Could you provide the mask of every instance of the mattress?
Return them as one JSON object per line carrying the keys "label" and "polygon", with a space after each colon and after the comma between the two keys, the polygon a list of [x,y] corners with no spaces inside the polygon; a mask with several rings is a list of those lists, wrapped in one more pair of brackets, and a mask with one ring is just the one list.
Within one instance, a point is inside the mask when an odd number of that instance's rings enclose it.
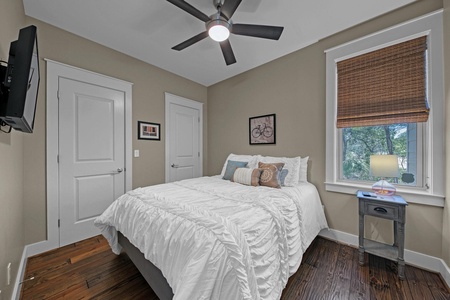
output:
{"label": "mattress", "polygon": [[319,232],[327,226],[318,192],[314,185],[306,182],[292,187],[284,187],[280,189],[247,186],[221,179],[220,175],[191,179],[170,183],[135,189],[118,198],[95,222],[111,246],[114,253],[119,254],[121,250],[118,240],[118,230],[151,261],[162,273],[173,290],[174,299],[279,299],[290,275],[296,272],[301,262],[303,253]]}

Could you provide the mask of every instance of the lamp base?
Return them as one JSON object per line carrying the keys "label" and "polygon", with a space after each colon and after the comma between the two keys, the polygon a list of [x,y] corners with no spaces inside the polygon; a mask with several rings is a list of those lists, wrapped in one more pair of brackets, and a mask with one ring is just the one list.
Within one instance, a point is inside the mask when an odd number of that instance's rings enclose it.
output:
{"label": "lamp base", "polygon": [[396,188],[391,184],[385,180],[381,180],[372,185],[372,189],[375,193],[379,195],[383,195],[387,196],[394,195],[396,191]]}

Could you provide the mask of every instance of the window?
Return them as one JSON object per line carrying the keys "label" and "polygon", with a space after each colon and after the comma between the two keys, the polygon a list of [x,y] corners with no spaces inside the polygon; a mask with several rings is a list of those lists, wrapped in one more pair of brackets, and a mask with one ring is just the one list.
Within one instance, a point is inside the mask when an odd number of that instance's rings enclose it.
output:
{"label": "window", "polygon": [[[327,69],[326,158],[326,190],[354,194],[357,189],[369,189],[377,179],[370,176],[369,165],[370,154],[394,154],[399,155],[400,177],[393,180],[397,187],[397,193],[408,195],[408,201],[431,205],[443,206],[444,202],[444,153],[443,149],[444,131],[443,71],[442,64],[442,10],[430,14],[326,51]],[[357,123],[353,125],[354,115],[342,115],[339,101],[342,96],[338,73],[343,62],[355,60],[359,57],[380,50],[391,48],[413,40],[425,40],[428,46],[425,63],[425,96],[429,102],[430,110],[428,118],[428,107],[420,112],[422,120],[410,122],[400,118],[393,121],[371,124],[371,121],[381,117],[363,113],[358,115]],[[354,93],[363,86],[358,81],[350,80],[346,92]],[[377,97],[384,98],[382,90],[375,92]],[[422,124],[424,112],[429,120]],[[364,108],[374,103],[373,99],[371,103],[361,105]],[[395,92],[402,89],[394,88]]]}
{"label": "window", "polygon": [[394,154],[398,156],[399,170],[400,175],[399,178],[387,178],[385,179],[394,184],[413,187],[423,187],[422,170],[422,154],[417,150],[422,148],[421,138],[422,136],[421,131],[422,124],[418,123],[397,123],[388,125],[357,127],[342,128],[341,133],[341,137],[340,156],[342,160],[339,165],[341,166],[340,177],[339,179],[343,181],[377,181],[378,179],[371,176],[370,171],[370,154]]}

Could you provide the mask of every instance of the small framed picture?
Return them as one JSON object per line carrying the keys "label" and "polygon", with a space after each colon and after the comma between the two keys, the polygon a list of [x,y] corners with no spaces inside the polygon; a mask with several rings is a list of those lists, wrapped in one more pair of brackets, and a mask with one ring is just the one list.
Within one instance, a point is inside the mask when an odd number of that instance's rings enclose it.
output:
{"label": "small framed picture", "polygon": [[249,139],[250,145],[263,144],[276,144],[276,114],[269,114],[271,115],[266,115],[253,117],[249,118]]}
{"label": "small framed picture", "polygon": [[156,123],[152,123],[148,122],[138,121],[138,139],[145,140],[160,140],[160,124]]}

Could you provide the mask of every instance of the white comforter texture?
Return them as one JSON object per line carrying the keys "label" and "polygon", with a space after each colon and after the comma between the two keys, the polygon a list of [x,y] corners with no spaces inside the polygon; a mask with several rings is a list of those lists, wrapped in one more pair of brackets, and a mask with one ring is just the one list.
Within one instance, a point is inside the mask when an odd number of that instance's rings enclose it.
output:
{"label": "white comforter texture", "polygon": [[116,200],[95,222],[111,246],[114,253],[120,254],[121,248],[117,241],[117,231],[121,232],[156,266],[160,269],[174,292],[174,299],[279,299],[290,275],[296,272],[300,264],[304,252],[321,229],[328,228],[317,189],[311,183],[302,183],[295,186],[276,189],[265,187],[252,187],[224,180],[217,176],[186,180],[136,189],[125,194]]}

